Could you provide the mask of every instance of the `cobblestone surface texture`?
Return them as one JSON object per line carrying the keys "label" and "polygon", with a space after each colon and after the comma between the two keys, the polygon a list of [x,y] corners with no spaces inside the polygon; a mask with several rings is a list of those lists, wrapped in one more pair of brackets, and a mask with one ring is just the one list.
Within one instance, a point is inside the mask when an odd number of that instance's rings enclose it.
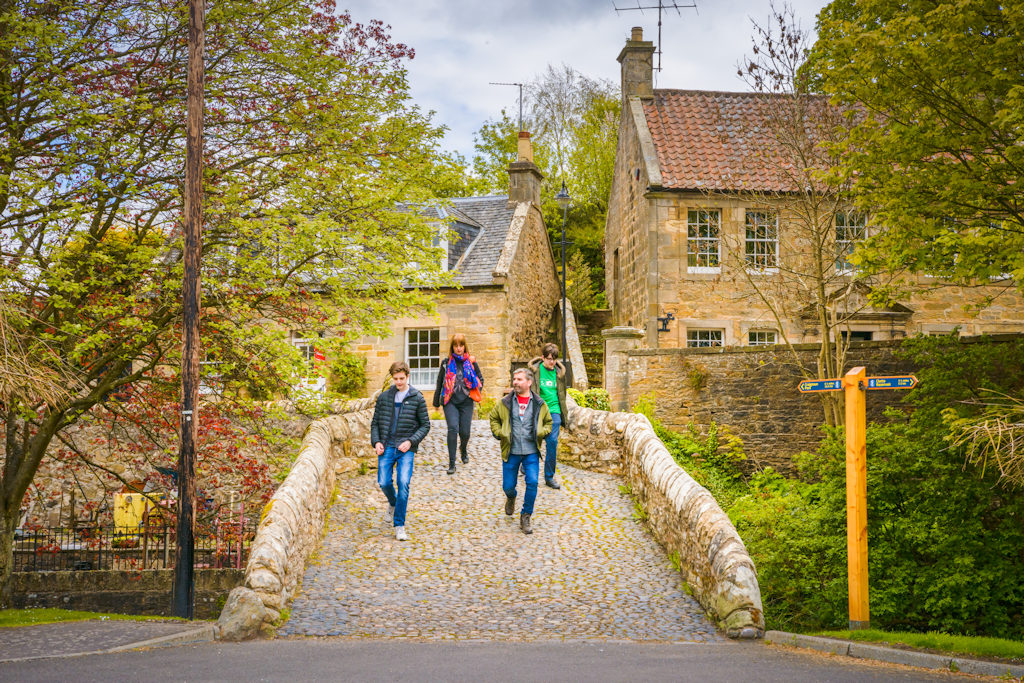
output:
{"label": "cobblestone surface texture", "polygon": [[470,464],[459,463],[457,475],[446,475],[445,422],[435,422],[416,456],[406,527],[411,540],[399,543],[385,519],[386,500],[376,484],[375,473],[339,479],[339,496],[331,515],[323,547],[307,567],[291,616],[278,635],[487,640],[617,640],[683,642],[723,641],[696,601],[684,592],[680,577],[649,533],[633,518],[633,501],[620,491],[621,478],[558,466],[563,489],[555,491],[540,483],[531,536],[523,535],[518,526],[523,480],[514,517],[504,515],[498,447],[484,421],[474,421],[469,447]]}

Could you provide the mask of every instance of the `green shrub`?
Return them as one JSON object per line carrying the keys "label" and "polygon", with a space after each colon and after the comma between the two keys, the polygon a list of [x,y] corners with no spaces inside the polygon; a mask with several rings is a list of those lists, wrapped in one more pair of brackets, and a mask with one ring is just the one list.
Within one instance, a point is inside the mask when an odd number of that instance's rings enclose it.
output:
{"label": "green shrub", "polygon": [[[998,486],[998,475],[966,463],[964,452],[950,446],[943,410],[965,415],[983,408],[969,403],[991,389],[1015,396],[1024,392],[1024,343],[963,345],[952,338],[909,339],[902,352],[918,367],[919,386],[907,395],[908,409],[886,411],[886,422],[868,424],[867,444],[869,569],[872,625],[888,630],[934,631],[1024,640],[1024,493]],[[797,631],[843,628],[848,624],[846,545],[845,439],[843,428],[827,429],[819,449],[793,457],[798,474],[790,478],[770,469],[743,476],[741,443],[720,426],[711,426],[704,435],[693,427],[682,434],[666,429],[654,418],[654,397],[644,396],[633,409],[647,415],[675,460],[698,482],[709,489],[732,520],[756,564],[768,628]]]}
{"label": "green shrub", "polygon": [[331,363],[327,386],[329,392],[336,395],[341,395],[349,397],[361,397],[366,395],[366,357],[357,354],[347,353],[338,353]]}
{"label": "green shrub", "polygon": [[585,392],[572,388],[568,388],[567,392],[580,407],[584,407],[599,410],[610,411],[610,396],[606,390],[599,388],[589,389]]}
{"label": "green shrub", "polygon": [[610,397],[607,391],[601,388],[594,388],[586,390],[585,395],[587,401],[588,407],[597,410],[610,411]]}
{"label": "green shrub", "polygon": [[478,405],[478,419],[485,420],[489,420],[492,413],[497,404],[497,400],[490,397],[485,397]]}

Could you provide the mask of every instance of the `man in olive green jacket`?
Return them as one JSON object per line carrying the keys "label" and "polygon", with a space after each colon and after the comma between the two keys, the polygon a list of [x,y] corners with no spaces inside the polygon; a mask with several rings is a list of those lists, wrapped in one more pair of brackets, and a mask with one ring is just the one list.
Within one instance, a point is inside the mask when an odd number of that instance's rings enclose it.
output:
{"label": "man in olive green jacket", "polygon": [[552,418],[547,405],[531,389],[533,377],[529,370],[523,368],[515,371],[512,382],[514,391],[499,401],[491,413],[490,424],[492,434],[501,442],[501,455],[503,462],[503,489],[506,496],[505,513],[510,516],[514,514],[518,475],[521,466],[525,475],[525,493],[520,518],[520,527],[525,534],[532,534],[531,519],[537,492],[540,452],[545,438],[552,430]]}

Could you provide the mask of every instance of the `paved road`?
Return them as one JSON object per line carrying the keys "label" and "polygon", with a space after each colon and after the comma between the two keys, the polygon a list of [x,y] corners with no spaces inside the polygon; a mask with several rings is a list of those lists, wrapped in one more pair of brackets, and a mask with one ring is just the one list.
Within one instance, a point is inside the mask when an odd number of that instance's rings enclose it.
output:
{"label": "paved road", "polygon": [[749,681],[785,683],[835,681],[877,682],[966,681],[967,677],[858,662],[766,646],[758,642],[687,643],[683,644],[603,642],[573,643],[479,643],[299,638],[234,644],[210,643],[137,652],[0,664],[0,681],[105,681],[135,680],[151,682],[168,681],[371,681],[398,680],[421,681],[699,681],[703,683]]}
{"label": "paved road", "polygon": [[96,620],[47,624],[21,627],[0,628],[0,660],[93,652],[131,644],[150,639],[186,632],[197,628],[195,623],[164,620],[145,621],[115,620]]}
{"label": "paved road", "polygon": [[435,421],[416,458],[407,523],[410,542],[397,542],[384,516],[387,502],[377,486],[374,473],[339,479],[339,500],[333,508],[322,550],[306,570],[301,591],[281,635],[488,640],[621,640],[675,642],[719,642],[723,640],[695,600],[685,593],[665,554],[633,516],[632,500],[620,492],[621,478],[561,467],[562,490],[556,491],[541,485],[534,516],[534,534],[528,537],[520,532],[517,518],[504,515],[498,449],[485,422],[476,421],[470,442],[470,463],[448,476],[444,423]]}

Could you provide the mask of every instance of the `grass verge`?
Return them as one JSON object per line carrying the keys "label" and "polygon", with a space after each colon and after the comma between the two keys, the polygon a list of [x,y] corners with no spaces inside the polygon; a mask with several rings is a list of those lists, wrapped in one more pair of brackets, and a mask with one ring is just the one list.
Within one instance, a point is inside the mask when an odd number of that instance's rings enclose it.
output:
{"label": "grass verge", "polygon": [[167,617],[140,615],[130,615],[68,610],[52,608],[42,608],[40,609],[8,609],[0,610],[0,627],[15,627],[62,622],[92,620],[117,620],[140,621],[163,620],[184,621],[174,617]]}
{"label": "grass verge", "polygon": [[825,631],[808,634],[839,639],[907,646],[940,651],[944,653],[982,657],[993,657],[1018,662],[1024,661],[1024,642],[990,637],[964,636],[933,632],[924,633],[902,632],[888,632],[874,629],[851,631]]}

